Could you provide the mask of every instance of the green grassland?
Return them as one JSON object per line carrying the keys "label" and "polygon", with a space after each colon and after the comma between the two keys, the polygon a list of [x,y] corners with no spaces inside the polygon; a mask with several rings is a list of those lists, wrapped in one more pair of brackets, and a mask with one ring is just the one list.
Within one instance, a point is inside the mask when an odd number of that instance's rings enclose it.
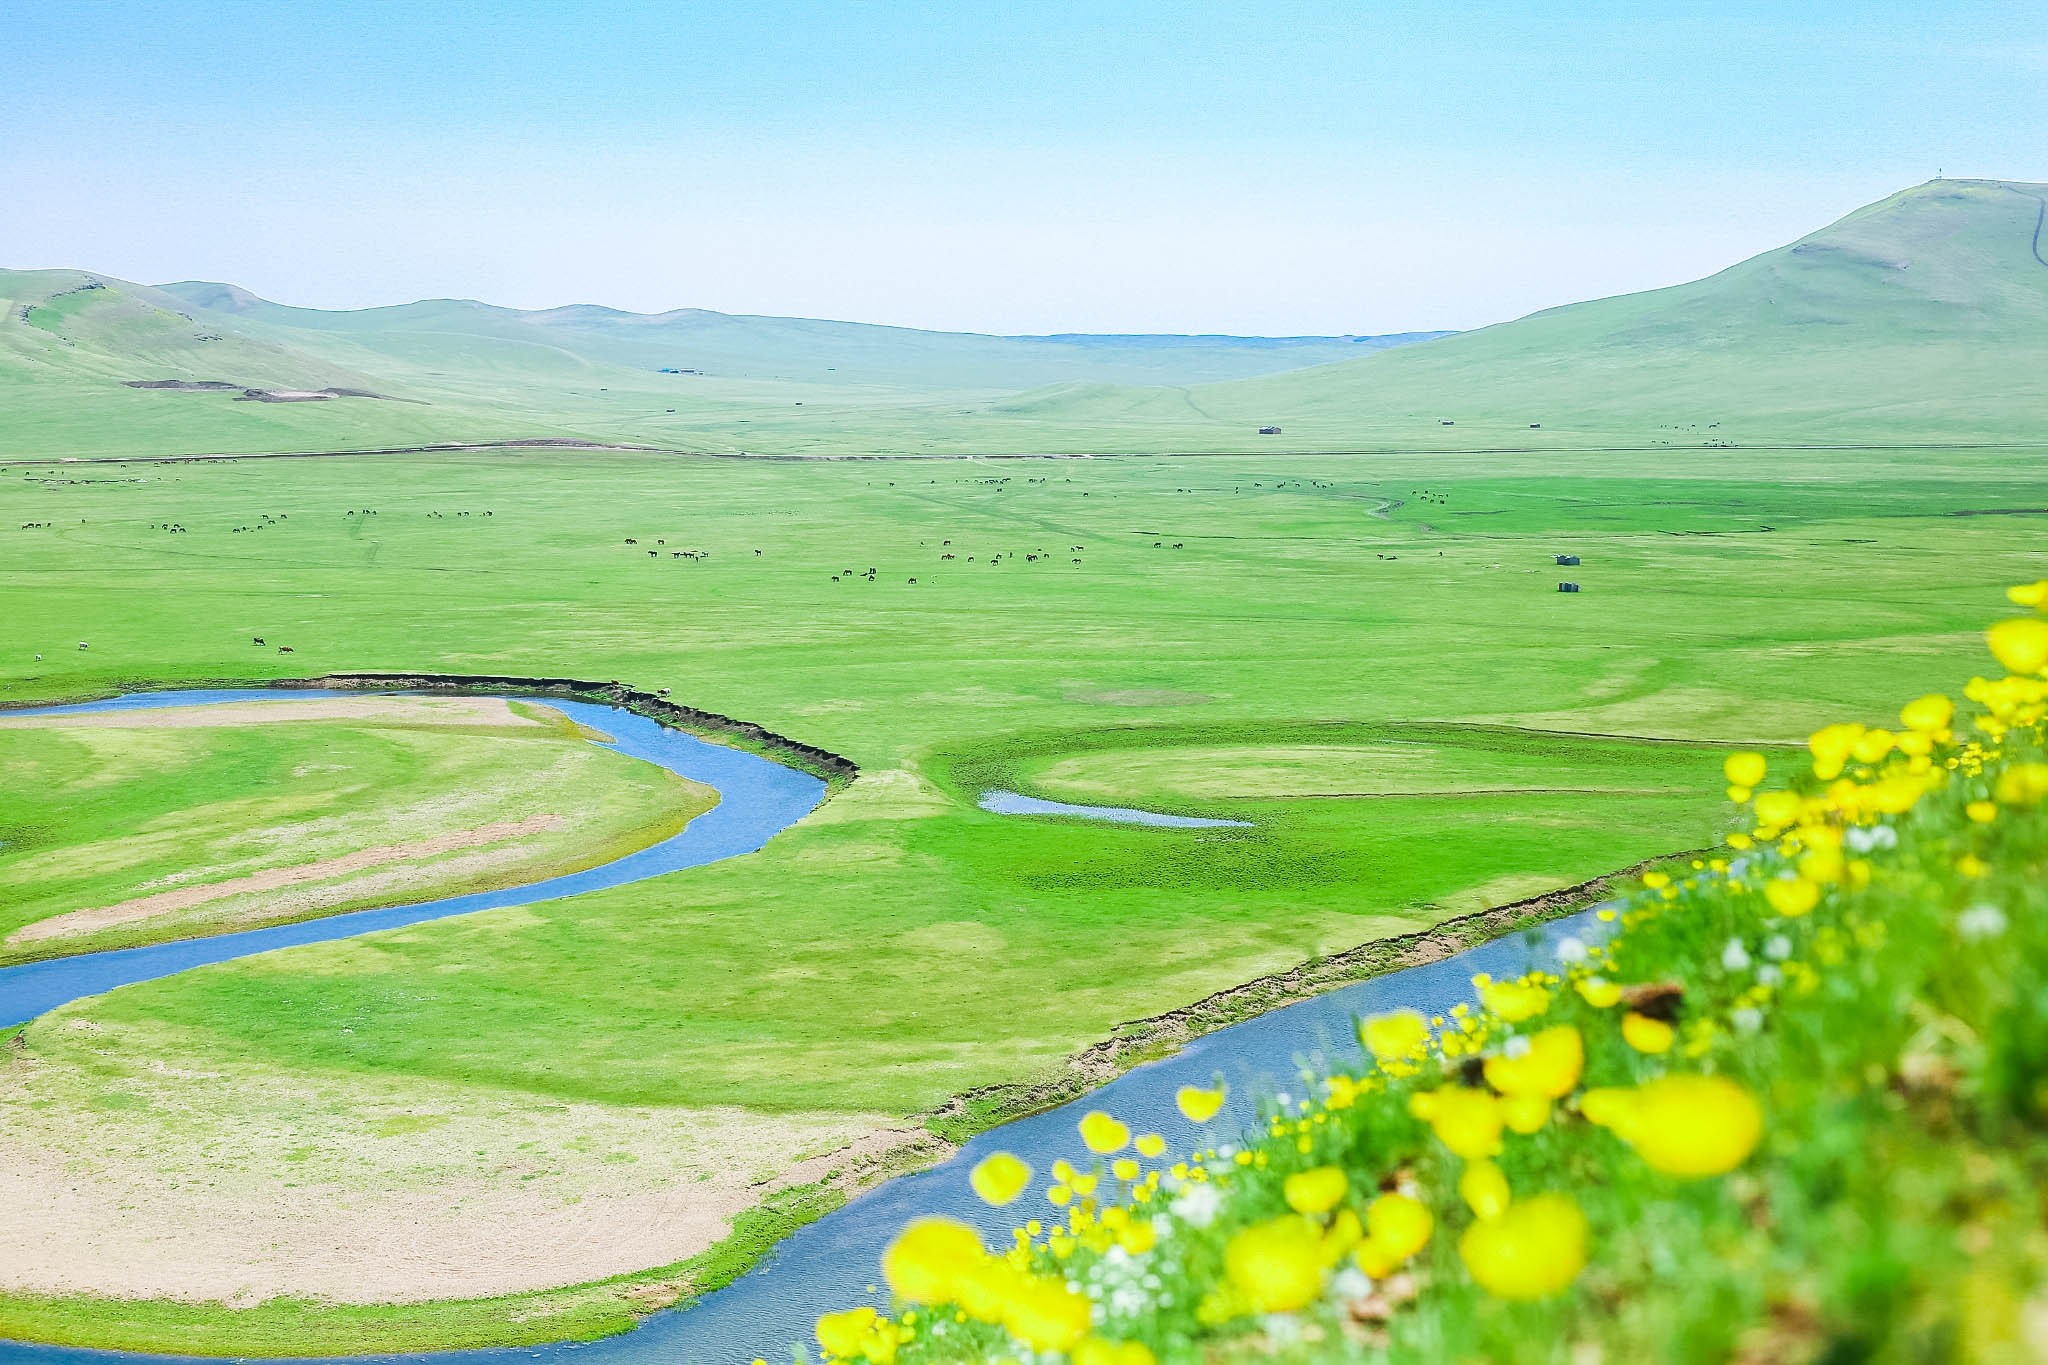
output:
{"label": "green grassland", "polygon": [[[45,701],[138,686],[373,669],[616,678],[849,756],[862,776],[758,854],[611,892],[227,963],[78,1003],[20,1032],[39,1128],[61,1149],[107,1136],[145,1153],[253,1128],[247,1109],[316,1086],[333,1114],[421,1095],[464,1113],[723,1106],[813,1128],[930,1113],[964,1090],[1038,1082],[1116,1027],[1321,955],[1715,840],[1729,818],[1714,777],[1726,745],[1793,742],[1822,721],[1887,718],[1900,695],[1958,687],[1957,664],[2005,585],[2047,573],[2048,270],[2029,253],[2039,187],[1937,181],[1707,281],[1316,368],[1216,384],[1133,386],[1116,376],[1019,394],[880,352],[852,383],[810,350],[807,370],[662,377],[606,321],[310,322],[226,293],[98,298],[0,334],[0,449],[26,461],[0,469],[0,697]],[[404,1341],[379,1313],[160,1304],[135,1312],[121,1342],[207,1350],[369,1350]],[[197,379],[239,354],[264,383],[359,385],[409,400],[276,404],[119,387],[141,357]],[[147,456],[544,437],[641,443],[700,454],[579,450],[162,463]],[[1159,829],[992,815],[974,804],[987,787],[1251,821],[1247,829]],[[22,1333],[110,1341],[103,1301],[16,1302]],[[177,1079],[150,1076],[151,1105],[108,1107],[160,1056],[227,1078],[203,1113],[177,1107]],[[461,1340],[521,1340],[530,1301],[461,1310]],[[737,460],[732,452],[932,459]],[[620,1324],[610,1309],[574,1319],[584,1334]],[[961,458],[1057,450],[1119,458]]]}
{"label": "green grassland", "polygon": [[[467,716],[437,717],[431,701],[397,701],[383,714],[347,719],[266,720],[263,724],[181,728],[182,711],[135,713],[118,724],[9,729],[0,715],[0,765],[11,793],[0,823],[0,963],[137,944],[516,884],[602,863],[677,831],[714,799],[704,787],[591,743],[557,711],[531,709],[539,724]],[[92,927],[89,912],[165,891],[207,887],[217,893],[188,907],[166,907],[134,921]],[[293,884],[291,897],[235,883],[278,869],[314,870],[326,863],[325,875]],[[19,936],[19,930],[65,917],[86,924],[57,936]],[[537,821],[542,826],[484,837],[470,832]]]}
{"label": "green grassland", "polygon": [[[1117,1025],[1332,951],[1715,839],[1724,817],[1712,780],[1724,744],[1795,739],[1820,718],[1880,714],[1900,692],[1957,684],[1953,659],[2003,585],[2043,572],[2041,455],[2019,449],[1936,453],[1725,451],[1643,474],[1631,456],[1380,456],[788,464],[593,451],[15,469],[0,481],[7,696],[42,700],[147,684],[358,668],[613,676],[849,755],[864,771],[851,787],[759,854],[617,891],[227,964],[79,1003],[24,1030],[23,1055],[42,1059],[39,1121],[105,1125],[104,1070],[69,1064],[79,1023],[119,1060],[175,1053],[248,1081],[313,1077],[343,1093],[460,1087],[531,1103],[737,1105],[798,1120],[839,1112],[927,1113],[961,1090],[1038,1080]],[[363,1350],[394,1341],[373,1313],[302,1314],[288,1342],[227,1307],[152,1308],[138,1343]],[[988,785],[1252,820],[1252,829],[1168,830],[995,816],[972,804]],[[511,1307],[462,1330],[521,1340]],[[247,645],[254,633],[298,650],[290,660]],[[232,1094],[208,1122],[236,1124]]]}

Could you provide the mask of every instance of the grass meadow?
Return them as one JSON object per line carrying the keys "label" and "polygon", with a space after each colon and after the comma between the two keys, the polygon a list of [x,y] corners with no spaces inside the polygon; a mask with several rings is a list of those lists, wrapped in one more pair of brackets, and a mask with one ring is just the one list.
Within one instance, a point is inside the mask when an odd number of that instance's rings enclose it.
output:
{"label": "grass meadow", "polygon": [[[24,1029],[39,1130],[86,1145],[110,1123],[136,1154],[235,1130],[242,1095],[314,1077],[344,1132],[347,1095],[477,1113],[487,1104],[742,1110],[786,1122],[917,1122],[960,1091],[1038,1081],[1117,1025],[1372,939],[1720,839],[1729,815],[1714,778],[1729,747],[1796,742],[1823,719],[1886,716],[1898,695],[1960,686],[1958,659],[2005,584],[2041,576],[2048,483],[2036,450],[1684,451],[1659,460],[1588,450],[1539,453],[770,463],[590,451],[0,468],[0,696],[27,703],[124,689],[370,669],[612,677],[848,755],[861,778],[760,853],[629,888],[207,968],[73,1005]],[[300,1312],[63,1298],[13,1306],[37,1335],[181,1348],[346,1351],[401,1343],[388,1315],[345,1306]],[[450,1309],[464,1342],[614,1330],[650,1300],[639,1282]],[[1145,829],[987,814],[973,800],[995,784],[1045,796],[1245,819],[1251,829]],[[233,1079],[206,1113],[110,1104],[142,1059],[165,1054]],[[701,1283],[673,1264],[652,1273],[669,1298]]]}

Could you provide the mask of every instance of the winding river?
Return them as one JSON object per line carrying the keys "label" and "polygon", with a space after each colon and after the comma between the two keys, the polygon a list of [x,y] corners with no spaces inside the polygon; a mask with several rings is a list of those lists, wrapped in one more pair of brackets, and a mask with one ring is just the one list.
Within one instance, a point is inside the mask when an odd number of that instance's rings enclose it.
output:
{"label": "winding river", "polygon": [[[1404,1005],[1435,1014],[1471,997],[1470,976],[1483,971],[1503,975],[1554,962],[1553,946],[1568,934],[1592,940],[1602,927],[1588,910],[1533,931],[1483,944],[1440,962],[1394,972],[1284,1007],[1194,1040],[1172,1057],[1138,1067],[1077,1101],[984,1133],[938,1167],[890,1180],[787,1238],[748,1274],[689,1306],[657,1313],[629,1333],[589,1343],[353,1358],[447,1365],[571,1365],[740,1365],[753,1359],[788,1360],[822,1310],[884,1300],[878,1292],[880,1251],[909,1217],[942,1212],[976,1225],[995,1243],[1018,1221],[1042,1212],[1032,1193],[1006,1211],[987,1208],[973,1195],[966,1176],[974,1163],[996,1149],[1018,1153],[1042,1174],[1057,1158],[1086,1159],[1074,1125],[1088,1109],[1105,1108],[1141,1131],[1159,1131],[1177,1153],[1251,1126],[1263,1101],[1304,1093],[1305,1074],[1355,1054],[1353,1019]],[[757,849],[820,802],[825,784],[764,759],[697,739],[620,708],[543,697],[579,721],[614,736],[614,747],[716,788],[721,802],[674,837],[598,868],[532,885],[174,944],[89,955],[0,971],[0,1015],[18,1021],[87,994],[269,949],[336,938],[477,910],[528,903],[626,883]],[[0,1365],[119,1365],[153,1361],[200,1365],[199,1358],[143,1355],[0,1341]],[[40,713],[361,693],[256,690],[143,694]],[[1199,1131],[1174,1108],[1173,1093],[1181,1084],[1211,1084],[1220,1077],[1231,1087],[1226,1111]]]}

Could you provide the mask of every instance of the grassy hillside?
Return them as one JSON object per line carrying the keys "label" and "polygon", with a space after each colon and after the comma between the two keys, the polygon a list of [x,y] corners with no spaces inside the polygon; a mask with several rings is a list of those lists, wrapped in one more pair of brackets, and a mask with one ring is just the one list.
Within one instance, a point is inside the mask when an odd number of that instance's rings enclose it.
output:
{"label": "grassy hillside", "polygon": [[[1327,434],[1415,431],[1454,420],[1459,437],[1540,441],[1529,427],[1695,445],[1711,440],[1885,438],[1967,439],[2048,430],[2048,265],[2040,235],[2048,185],[1938,180],[1892,196],[1803,239],[1691,284],[1560,308],[1409,351],[1272,378],[1195,390],[1194,403],[1223,419],[1274,421]],[[1106,399],[1095,397],[1044,415],[1071,418]]]}

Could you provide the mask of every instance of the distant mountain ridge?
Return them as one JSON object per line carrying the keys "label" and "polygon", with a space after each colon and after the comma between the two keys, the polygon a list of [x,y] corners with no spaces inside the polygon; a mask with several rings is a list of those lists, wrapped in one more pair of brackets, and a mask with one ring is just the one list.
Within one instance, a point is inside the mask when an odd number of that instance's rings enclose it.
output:
{"label": "distant mountain ridge", "polygon": [[[1934,180],[1855,211],[1809,235],[1684,285],[1558,307],[1473,332],[1353,338],[1063,335],[1007,337],[683,309],[639,315],[589,304],[525,311],[454,299],[342,312],[289,308],[230,284],[187,282],[153,288],[74,271],[0,272],[0,453],[339,449],[363,445],[535,439],[621,442],[703,452],[801,455],[1686,448],[1814,443],[2040,444],[2048,430],[2048,186],[2026,181]],[[314,399],[242,403],[203,384]]]}
{"label": "distant mountain ridge", "polygon": [[591,360],[637,368],[684,369],[723,377],[1019,390],[1080,378],[1109,382],[1209,382],[1328,362],[1447,333],[1405,333],[1382,337],[1245,337],[1221,335],[1075,334],[1031,336],[952,332],[833,320],[725,313],[693,307],[643,314],[589,303],[525,311],[466,299],[436,299],[358,310],[317,310],[274,303],[232,284],[186,281],[157,287],[194,309],[303,333],[333,334],[374,346],[383,335],[432,333],[505,343],[554,346]]}

